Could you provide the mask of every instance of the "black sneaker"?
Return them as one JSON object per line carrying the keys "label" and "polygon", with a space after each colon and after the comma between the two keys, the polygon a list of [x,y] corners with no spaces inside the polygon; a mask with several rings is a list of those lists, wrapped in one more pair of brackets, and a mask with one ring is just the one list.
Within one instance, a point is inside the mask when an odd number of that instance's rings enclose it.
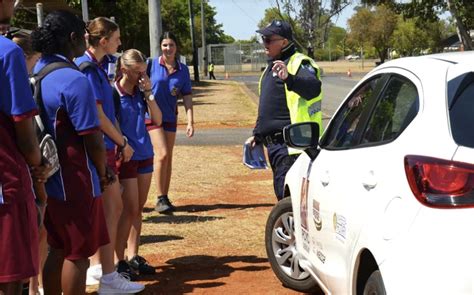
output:
{"label": "black sneaker", "polygon": [[167,195],[159,196],[155,207],[155,211],[156,211],[159,213],[165,214],[169,214],[175,211],[177,211],[176,210],[175,206],[172,205]]}
{"label": "black sneaker", "polygon": [[116,271],[124,277],[129,279],[131,281],[136,281],[138,278],[137,274],[125,260],[120,260],[117,265],[116,267]]}
{"label": "black sneaker", "polygon": [[146,259],[138,255],[135,255],[128,263],[132,269],[140,275],[151,275],[156,273],[156,272],[155,268],[151,266],[147,263]]}

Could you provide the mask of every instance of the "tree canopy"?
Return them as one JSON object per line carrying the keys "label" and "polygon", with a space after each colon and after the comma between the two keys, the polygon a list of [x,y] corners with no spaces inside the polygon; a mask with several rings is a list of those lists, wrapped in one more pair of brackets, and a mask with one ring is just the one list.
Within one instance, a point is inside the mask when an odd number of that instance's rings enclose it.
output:
{"label": "tree canopy", "polygon": [[[148,0],[88,0],[89,12],[89,18],[94,18],[99,16],[114,17],[121,29],[122,49],[134,48],[138,49],[145,53],[149,53],[149,39],[148,4]],[[170,31],[175,34],[180,44],[180,54],[188,55],[192,53],[189,18],[188,4],[187,0],[167,0],[161,2],[161,10],[163,31]],[[233,38],[225,34],[222,28],[222,24],[217,24],[215,19],[216,9],[205,2],[204,6],[206,37],[206,44],[217,43],[230,43],[235,42]],[[33,29],[36,25],[36,14],[27,11],[23,11],[16,15],[15,26]],[[201,46],[201,15],[200,2],[194,0],[193,9],[195,17],[195,40],[198,47]],[[80,0],[66,0],[70,6],[74,8],[78,11],[81,11],[81,4]]]}

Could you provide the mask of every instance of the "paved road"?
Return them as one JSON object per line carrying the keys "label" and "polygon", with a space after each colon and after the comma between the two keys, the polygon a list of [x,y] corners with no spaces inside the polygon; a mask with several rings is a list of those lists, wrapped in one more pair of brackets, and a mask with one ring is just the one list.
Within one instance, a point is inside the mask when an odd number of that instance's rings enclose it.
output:
{"label": "paved road", "polygon": [[[188,139],[183,132],[178,131],[176,142],[179,145],[235,145],[242,144],[251,134],[251,129],[247,128],[227,128],[223,129],[212,129],[198,130],[192,139]],[[326,125],[328,121],[341,102],[352,88],[354,87],[361,77],[355,77],[349,78],[343,75],[327,75],[322,78],[323,82],[324,99],[323,102],[323,124]],[[253,92],[258,96],[258,82],[259,76],[233,76],[232,80],[242,82]]]}

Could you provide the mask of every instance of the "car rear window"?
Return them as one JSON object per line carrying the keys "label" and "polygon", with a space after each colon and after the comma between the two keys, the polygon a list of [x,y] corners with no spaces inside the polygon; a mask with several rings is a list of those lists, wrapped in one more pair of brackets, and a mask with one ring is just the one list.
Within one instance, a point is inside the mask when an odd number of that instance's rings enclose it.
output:
{"label": "car rear window", "polygon": [[474,133],[473,129],[474,123],[474,117],[473,113],[474,109],[474,80],[469,79],[468,83],[461,83],[460,89],[457,91],[452,103],[449,114],[450,114],[451,130],[456,143],[463,146],[474,148]]}

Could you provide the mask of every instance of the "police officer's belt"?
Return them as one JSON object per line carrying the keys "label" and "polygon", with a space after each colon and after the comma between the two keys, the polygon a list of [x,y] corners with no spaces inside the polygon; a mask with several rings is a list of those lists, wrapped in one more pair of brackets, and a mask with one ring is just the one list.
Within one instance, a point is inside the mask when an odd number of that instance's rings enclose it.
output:
{"label": "police officer's belt", "polygon": [[283,134],[281,131],[280,132],[276,132],[276,133],[264,136],[260,136],[260,141],[266,146],[268,146],[270,144],[280,144],[284,143]]}

